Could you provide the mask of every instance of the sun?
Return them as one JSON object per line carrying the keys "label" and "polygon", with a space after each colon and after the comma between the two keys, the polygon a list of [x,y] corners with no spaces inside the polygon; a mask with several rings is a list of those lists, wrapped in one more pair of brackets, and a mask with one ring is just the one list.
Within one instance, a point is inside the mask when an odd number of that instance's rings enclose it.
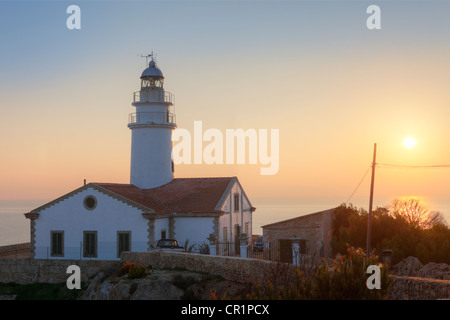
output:
{"label": "sun", "polygon": [[414,147],[416,144],[416,140],[410,137],[409,137],[405,139],[404,139],[403,143],[405,147],[409,149]]}

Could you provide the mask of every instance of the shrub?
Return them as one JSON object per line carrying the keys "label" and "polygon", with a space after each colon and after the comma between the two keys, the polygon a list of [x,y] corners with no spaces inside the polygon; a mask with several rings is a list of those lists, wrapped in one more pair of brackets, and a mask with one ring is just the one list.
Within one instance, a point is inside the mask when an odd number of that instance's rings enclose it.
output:
{"label": "shrub", "polygon": [[210,251],[209,244],[205,242],[200,243],[197,247],[197,252],[200,254],[204,254],[209,255],[210,253]]}
{"label": "shrub", "polygon": [[128,279],[134,279],[141,278],[146,276],[146,269],[143,265],[129,262],[127,262],[122,264],[121,269],[120,267],[119,275],[122,276],[127,274],[128,275]]}
{"label": "shrub", "polygon": [[367,259],[363,250],[357,249],[349,248],[346,256],[342,256],[337,260],[334,261],[333,271],[332,272],[326,264],[320,265],[315,275],[316,284],[312,293],[313,299],[341,299],[345,300],[366,299],[385,299],[387,297],[391,283],[387,267],[381,267],[381,273],[380,277],[381,283],[381,289],[368,289],[366,283],[368,276],[366,270],[369,265],[378,265],[378,259],[375,255]]}
{"label": "shrub", "polygon": [[135,279],[142,278],[146,276],[146,268],[142,265],[135,265],[137,266],[132,267],[128,274],[128,279]]}
{"label": "shrub", "polygon": [[[346,256],[342,256],[334,262],[332,270],[325,262],[317,267],[311,276],[307,276],[299,268],[294,271],[295,280],[288,285],[275,285],[276,279],[268,280],[262,285],[258,283],[254,283],[245,295],[237,298],[241,298],[249,300],[269,299],[296,300],[311,299],[318,300],[322,299],[331,300],[351,300],[374,299],[387,299],[391,283],[391,279],[387,267],[381,267],[381,289],[367,289],[366,282],[369,276],[366,272],[368,265],[377,265],[378,261],[378,257],[374,256],[366,258],[363,250],[349,249]],[[212,292],[210,297],[217,300],[217,295]]]}

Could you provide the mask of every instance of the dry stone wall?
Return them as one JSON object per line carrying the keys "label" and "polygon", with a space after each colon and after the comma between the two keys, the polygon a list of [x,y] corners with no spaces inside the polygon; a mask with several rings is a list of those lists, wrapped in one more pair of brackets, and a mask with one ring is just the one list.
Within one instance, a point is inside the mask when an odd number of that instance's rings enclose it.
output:
{"label": "dry stone wall", "polygon": [[12,245],[0,246],[0,257],[16,258],[25,254],[29,257],[31,244],[29,242],[27,243],[14,244]]}
{"label": "dry stone wall", "polygon": [[188,270],[199,272],[204,272],[216,275],[219,275],[228,280],[245,283],[258,281],[260,284],[272,278],[278,273],[287,271],[287,269],[295,269],[295,266],[291,264],[278,263],[264,260],[250,259],[237,257],[219,256],[204,255],[200,254],[169,252],[149,252],[145,253],[129,252],[123,252],[121,256],[122,261],[139,263],[145,266],[151,266],[155,269],[170,268],[184,268]]}
{"label": "dry stone wall", "polygon": [[88,280],[88,278],[106,267],[114,263],[117,264],[117,261],[89,261],[85,260],[81,261],[77,260],[44,260],[22,259],[0,259],[0,282],[5,283],[13,282],[19,284],[44,283],[58,283],[65,282],[70,275],[71,274],[66,273],[68,265],[76,265],[80,267],[81,275],[81,281],[83,282]]}
{"label": "dry stone wall", "polygon": [[[234,257],[212,256],[196,254],[189,254],[170,252],[146,253],[140,253],[124,252],[121,257],[123,261],[140,263],[146,266],[150,265],[154,268],[185,268],[189,270],[201,272],[206,272],[223,276],[225,279],[244,283],[256,281],[263,282],[280,272],[280,263],[261,260]],[[450,281],[446,280],[401,276],[393,275],[393,282],[389,297],[394,300],[406,300],[404,299],[419,300],[450,299]],[[285,266],[294,268],[294,265],[282,264]]]}
{"label": "dry stone wall", "polygon": [[450,299],[450,280],[443,280],[424,278],[397,276],[393,276],[394,280],[390,291],[389,298],[393,300],[427,300]]}
{"label": "dry stone wall", "polygon": [[[257,281],[261,283],[277,275],[285,273],[296,266],[289,264],[283,264],[269,261],[234,257],[212,256],[207,255],[170,252],[148,252],[142,253],[122,252],[122,261],[141,263],[146,266],[151,266],[155,269],[170,269],[181,268],[193,271],[219,275],[228,280],[244,283]],[[102,261],[94,260],[90,261],[82,260],[44,260],[22,259],[0,259],[0,282],[6,283],[13,282],[20,284],[41,283],[60,283],[66,281],[69,276],[66,272],[68,265],[79,265],[81,272],[81,281],[86,282],[88,278],[102,270],[113,267],[119,269],[120,261]],[[394,280],[390,292],[390,299],[398,300],[409,299],[418,299],[422,300],[431,299],[450,299],[450,280],[422,278],[406,275],[393,275]],[[416,268],[408,266],[407,270],[413,270],[417,272]]]}

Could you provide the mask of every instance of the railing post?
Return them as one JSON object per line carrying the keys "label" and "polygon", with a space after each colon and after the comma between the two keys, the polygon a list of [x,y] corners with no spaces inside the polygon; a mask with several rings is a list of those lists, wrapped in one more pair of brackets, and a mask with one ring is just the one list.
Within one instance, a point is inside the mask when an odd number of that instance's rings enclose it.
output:
{"label": "railing post", "polygon": [[215,255],[217,254],[216,249],[216,236],[213,232],[212,235],[211,233],[208,239],[210,244],[209,246],[210,248],[210,255],[216,256]]}
{"label": "railing post", "polygon": [[248,245],[248,238],[246,234],[244,233],[242,233],[239,238],[240,244],[240,256],[244,258],[248,258],[248,251],[247,253]]}

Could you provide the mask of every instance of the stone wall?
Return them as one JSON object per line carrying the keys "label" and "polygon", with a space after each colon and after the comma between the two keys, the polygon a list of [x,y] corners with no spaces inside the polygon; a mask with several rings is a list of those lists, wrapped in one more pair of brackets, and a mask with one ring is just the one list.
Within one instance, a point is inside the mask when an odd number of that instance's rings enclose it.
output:
{"label": "stone wall", "polygon": [[43,260],[21,259],[0,259],[0,282],[7,283],[12,282],[20,284],[43,283],[58,283],[65,282],[70,274],[66,273],[68,265],[76,265],[80,267],[82,282],[87,281],[89,277],[107,266],[119,263],[116,261],[111,261],[63,260]]}
{"label": "stone wall", "polygon": [[[146,266],[151,265],[154,269],[163,268],[184,268],[194,271],[220,275],[226,279],[243,283],[258,281],[262,283],[269,279],[273,279],[274,276],[285,274],[289,268],[296,268],[291,264],[284,264],[268,261],[235,257],[215,256],[196,254],[190,254],[171,252],[151,252],[143,253],[123,252],[121,257],[123,261],[140,263]],[[392,275],[393,281],[390,293],[390,299],[395,300],[403,300],[407,299],[418,300],[450,299],[450,280],[444,280],[410,277],[405,277]]]}
{"label": "stone wall", "polygon": [[28,243],[23,243],[10,245],[0,246],[0,258],[5,257],[9,257],[14,258],[20,257],[24,255],[30,255],[30,249],[31,245],[29,241]]}
{"label": "stone wall", "polygon": [[[140,253],[128,252],[122,252],[122,261],[141,263],[147,266],[151,265],[155,269],[172,268],[183,268],[188,270],[219,275],[228,280],[244,283],[257,281],[261,283],[278,276],[287,274],[289,270],[296,268],[291,264],[285,264],[268,261],[235,257],[213,256],[197,254],[191,254],[172,252],[144,252]],[[116,261],[78,260],[43,260],[21,259],[0,259],[0,282],[6,283],[11,282],[20,284],[41,283],[64,283],[69,275],[66,271],[69,265],[79,265],[81,272],[81,281],[85,282],[91,276],[103,269],[111,267],[119,268],[120,262]],[[446,280],[412,277],[393,275],[394,280],[391,288],[390,299],[397,300],[409,299],[413,300],[418,299],[422,300],[431,299],[450,299],[450,280]]]}
{"label": "stone wall", "polygon": [[425,278],[393,276],[394,280],[390,291],[389,298],[393,300],[427,300],[446,299],[450,299],[450,280],[442,280]]}
{"label": "stone wall", "polygon": [[244,283],[257,281],[263,283],[269,279],[273,279],[279,273],[286,273],[287,269],[295,269],[295,266],[291,264],[285,264],[262,260],[223,256],[215,256],[189,253],[165,252],[148,252],[144,253],[132,252],[122,252],[121,257],[122,261],[139,263],[145,266],[151,265],[154,269],[169,268],[184,268],[191,271],[204,272],[216,275],[219,275],[228,280]]}

